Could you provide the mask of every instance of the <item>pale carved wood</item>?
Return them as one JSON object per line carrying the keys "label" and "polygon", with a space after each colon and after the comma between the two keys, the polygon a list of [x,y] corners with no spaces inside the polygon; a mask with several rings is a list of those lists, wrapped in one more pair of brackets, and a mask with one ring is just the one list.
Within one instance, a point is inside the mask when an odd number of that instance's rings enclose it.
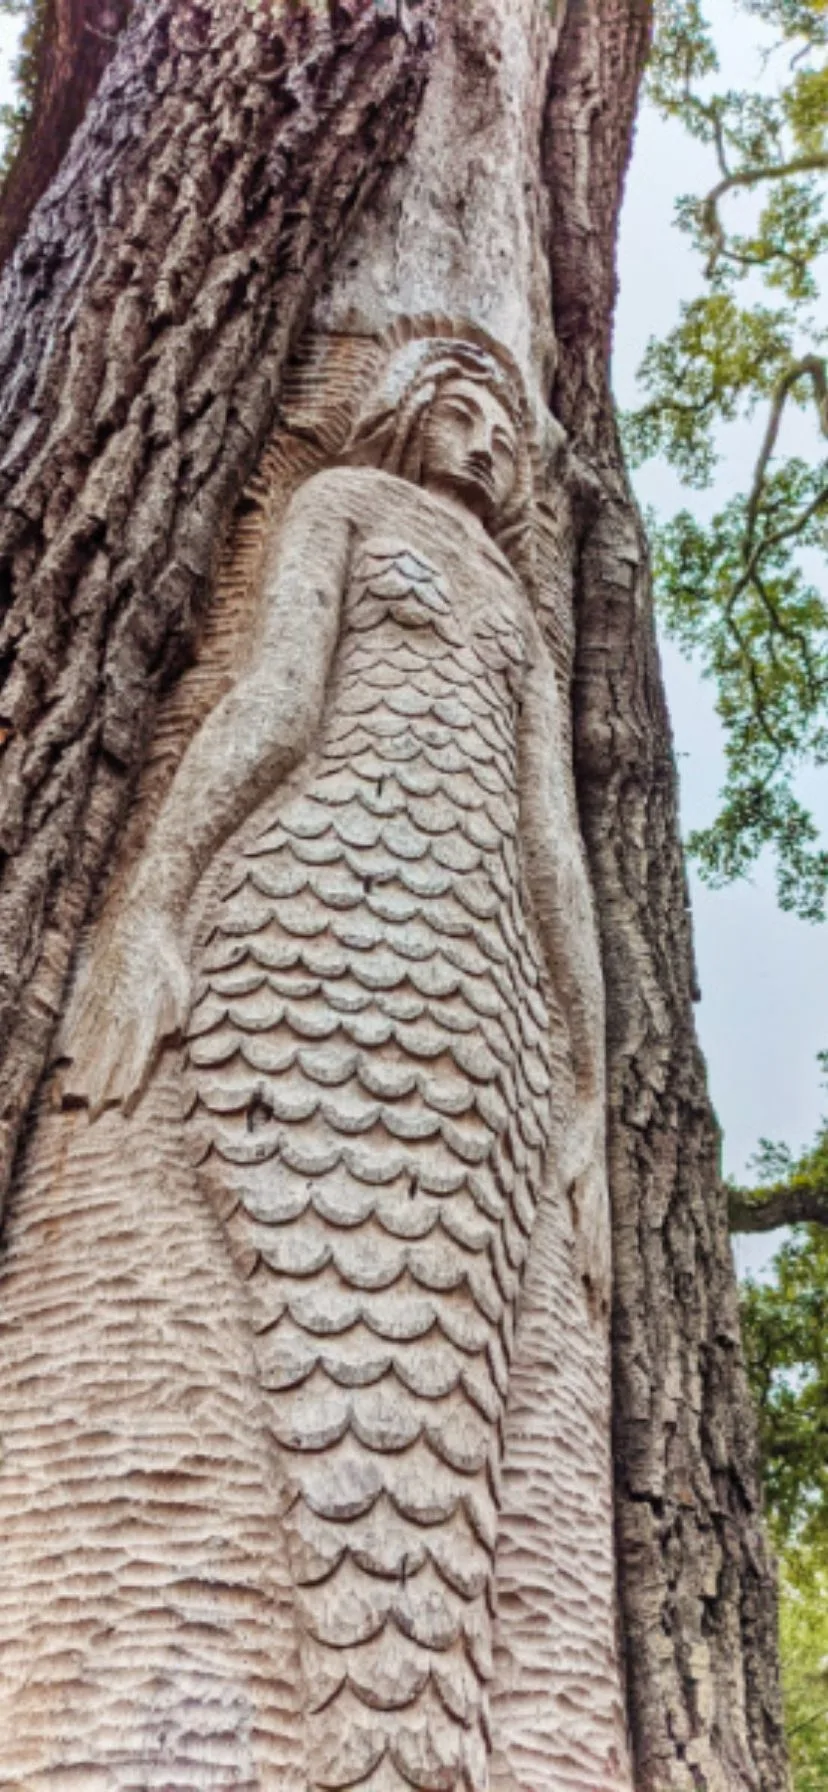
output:
{"label": "pale carved wood", "polygon": [[[72,1499],[52,1495],[59,1534],[74,1556],[70,1671],[54,1636],[56,1694],[70,1730],[93,1699],[109,1785],[121,1792],[157,1753],[192,1788],[205,1784],[198,1750],[215,1752],[224,1784],[278,1785],[529,1789],[630,1788],[617,1648],[611,1509],[601,982],[555,666],[531,598],[555,533],[534,502],[542,464],[520,376],[507,353],[474,329],[425,319],[386,338],[312,342],[286,393],[282,423],[242,512],[201,659],[168,703],[107,905],[92,930],[35,1137],[15,1190],[5,1302],[26,1315],[5,1387],[19,1430],[11,1497],[21,1525],[41,1485],[42,1442],[18,1424],[26,1378],[46,1379],[73,1435]],[[117,1477],[137,1512],[127,1585],[105,1579],[112,1505],[75,1498],[84,1478],[110,1494]],[[21,1769],[38,1785],[57,1738],[52,1717],[15,1683]],[[21,1569],[1,1641],[24,1677],[44,1563]],[[210,1389],[233,1446],[219,1465]],[[68,1307],[55,1301],[67,1252],[76,1269]],[[60,1422],[46,1476],[60,1490]],[[178,1021],[186,1043],[154,1053]],[[214,1498],[221,1542],[204,1519]],[[94,1639],[106,1608],[106,1654]]]}

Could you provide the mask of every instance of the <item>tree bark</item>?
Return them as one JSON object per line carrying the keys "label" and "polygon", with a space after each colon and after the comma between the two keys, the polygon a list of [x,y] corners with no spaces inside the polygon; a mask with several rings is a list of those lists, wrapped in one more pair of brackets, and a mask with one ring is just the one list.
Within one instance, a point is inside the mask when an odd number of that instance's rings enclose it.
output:
{"label": "tree bark", "polygon": [[0,1186],[7,1185],[20,1126],[40,1076],[79,926],[107,861],[148,736],[157,691],[185,654],[226,524],[272,422],[281,373],[311,300],[354,215],[384,170],[406,147],[430,60],[434,0],[401,11],[366,0],[240,13],[235,5],[153,0],[127,30],[87,116],[5,275],[0,417],[0,635],[2,762],[0,769],[0,1075]]}
{"label": "tree bark", "polygon": [[[497,168],[475,151],[493,112],[502,41],[478,5],[332,0],[329,9],[155,1],[129,25],[86,118],[7,270],[0,442],[2,599],[0,977],[0,1177],[7,1183],[23,1121],[42,1073],[79,928],[101,886],[151,732],[156,699],[189,652],[235,505],[272,425],[284,369],[312,305],[321,328],[377,329],[394,310],[443,309],[482,316],[550,393],[570,446],[558,455],[556,604],[545,622],[565,676],[576,626],[573,720],[580,803],[602,934],[607,998],[616,1290],[614,1316],[617,1536],[630,1717],[639,1792],[779,1792],[787,1784],[776,1673],[774,1584],[762,1534],[754,1429],[742,1362],[716,1130],[691,1017],[695,976],[676,808],[674,763],[653,630],[645,545],[618,447],[608,375],[617,219],[651,17],[649,0],[568,0],[548,80],[541,173],[514,159],[503,179],[531,216],[514,262],[525,315],[512,317],[502,265],[486,251],[486,185],[496,213]],[[432,27],[442,17],[463,70],[467,167],[443,170],[439,144],[409,205],[406,156],[429,73],[445,78]],[[421,243],[439,246],[434,283],[417,258]],[[548,245],[552,305],[536,252],[537,242]],[[481,269],[477,295],[461,270]]]}
{"label": "tree bark", "polygon": [[618,443],[609,379],[616,234],[638,86],[652,19],[646,3],[569,8],[553,76],[547,127],[547,178],[553,206],[551,249],[555,323],[560,356],[553,401],[580,462],[585,485],[576,574],[577,653],[574,689],[576,768],[582,820],[598,902],[607,992],[610,1150],[615,1252],[614,1347],[616,1515],[630,1701],[640,1792],[704,1787],[706,1792],[780,1788],[788,1784],[777,1675],[775,1582],[763,1532],[755,1425],[740,1346],[736,1288],[719,1167],[719,1137],[694,1028],[696,976],[678,821],[676,771],[654,631],[647,549]]}
{"label": "tree bark", "polygon": [[29,99],[30,108],[15,159],[4,184],[0,209],[0,266],[4,265],[27,223],[30,213],[59,167],[113,51],[128,14],[129,0],[45,0],[28,29],[34,40],[28,53],[34,60],[34,87]]}

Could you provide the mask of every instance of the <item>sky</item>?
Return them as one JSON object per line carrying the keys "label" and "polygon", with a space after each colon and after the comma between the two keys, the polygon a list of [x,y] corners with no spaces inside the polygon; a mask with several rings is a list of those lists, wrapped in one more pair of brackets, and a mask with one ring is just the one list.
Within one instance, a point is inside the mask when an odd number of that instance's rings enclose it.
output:
{"label": "sky", "polygon": [[[702,999],[697,1012],[714,1103],[724,1131],[724,1170],[740,1179],[748,1177],[748,1162],[760,1137],[784,1140],[797,1149],[811,1141],[825,1106],[814,1056],[828,1044],[828,926],[815,927],[777,910],[771,867],[762,863],[754,879],[711,893],[690,871]],[[673,203],[680,193],[706,190],[711,183],[708,152],[645,107],[640,116],[622,223],[619,265],[620,293],[615,336],[614,379],[618,400],[627,407],[636,403],[636,372],[649,336],[666,333],[677,319],[679,303],[700,290],[699,262],[672,224]],[[663,644],[664,663],[681,780],[682,821],[686,831],[711,820],[724,771],[712,691],[668,642]],[[739,86],[763,80],[758,24],[738,13],[732,0],[707,0],[705,10],[713,27],[726,81]],[[675,476],[664,464],[652,463],[635,476],[639,497],[666,515],[689,500]],[[744,487],[755,447],[755,429],[735,430],[716,486],[705,502],[716,505],[724,491]],[[739,1269],[762,1270],[779,1235],[735,1241]],[[0,103],[5,97],[20,21],[0,18]],[[828,782],[814,778],[807,792],[828,826]]]}

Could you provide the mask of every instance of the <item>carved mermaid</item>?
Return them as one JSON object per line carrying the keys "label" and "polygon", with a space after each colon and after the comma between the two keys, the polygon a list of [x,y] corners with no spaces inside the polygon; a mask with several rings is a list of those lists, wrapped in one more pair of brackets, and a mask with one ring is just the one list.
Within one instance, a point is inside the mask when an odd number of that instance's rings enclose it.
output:
{"label": "carved mermaid", "polygon": [[[490,1783],[493,1602],[504,1423],[520,1291],[553,1145],[557,1186],[568,1189],[581,1268],[597,1302],[606,1302],[608,1275],[601,972],[552,663],[517,567],[532,512],[523,397],[510,366],[477,343],[431,337],[407,346],[357,426],[344,464],[313,476],[296,493],[265,570],[262,634],[248,670],[204,723],[181,763],[120,915],[69,1015],[67,1089],[96,1112],[138,1102],[164,1040],[185,1040],[188,1131],[200,1181],[217,1208],[246,1287],[261,1379],[290,1494],[286,1516],[308,1712],[311,1786],[482,1790]],[[573,1096],[564,1128],[557,1124],[551,1014],[568,1028]]]}

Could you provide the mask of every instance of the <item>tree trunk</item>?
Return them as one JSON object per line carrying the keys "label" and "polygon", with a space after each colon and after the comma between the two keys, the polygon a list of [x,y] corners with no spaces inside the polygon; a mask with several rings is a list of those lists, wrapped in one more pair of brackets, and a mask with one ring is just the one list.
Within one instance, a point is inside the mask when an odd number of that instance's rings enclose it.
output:
{"label": "tree trunk", "polygon": [[[614,1253],[614,1458],[621,1627],[637,1792],[769,1792],[787,1785],[776,1670],[775,1590],[762,1533],[754,1429],[745,1382],[715,1125],[693,1027],[694,972],[670,738],[653,631],[645,546],[618,447],[608,375],[618,213],[652,11],[646,0],[569,0],[552,21],[542,0],[330,0],[330,6],[152,0],[128,25],[93,103],[5,273],[0,432],[2,618],[0,972],[2,1183],[5,1188],[47,1058],[82,923],[106,896],[106,878],[162,706],[162,721],[126,842],[131,853],[196,724],[221,693],[250,615],[250,572],[262,550],[261,507],[339,451],[379,343],[397,319],[445,318],[498,344],[519,369],[536,416],[540,488],[537,608],[571,706],[578,795],[601,933],[605,982]],[[249,1665],[237,1687],[223,1640],[186,1696],[206,1712],[181,1786],[303,1786],[303,1723],[293,1687],[267,1685],[268,1650],[291,1654],[289,1574],[273,1529],[272,1467],[240,1298],[170,1144],[161,1231],[153,1244],[129,1234],[130,1299],[158,1304],[166,1325],[191,1312],[177,1394],[205,1411],[205,1458],[225,1431],[236,1448],[207,1490],[226,1515],[224,1570],[235,1586],[225,1623]],[[84,1144],[63,1256],[39,1257],[50,1216],[25,1205],[28,1186],[56,1187],[65,1170],[47,1120],[48,1085],[12,1206],[11,1359],[25,1364],[26,1314],[52,1338],[75,1263],[92,1264],[118,1164],[118,1119],[99,1121],[108,1177],[83,1215]],[[518,1521],[502,1537],[508,1608],[524,1601],[529,1620],[514,1646],[518,1687],[495,1701],[494,1785],[504,1792],[559,1792],[600,1782],[555,1753],[555,1730],[523,1728],[529,1695],[540,1712],[555,1664],[531,1649],[534,1593]],[[71,1295],[87,1380],[105,1352],[130,1399],[117,1259],[100,1259]],[[55,1665],[63,1645],[60,1587],[22,1661],[32,1748],[40,1748],[57,1694],[82,1713],[85,1687]],[[118,1789],[121,1666],[95,1643],[85,1695],[99,1730],[84,1784]],[[117,1501],[90,1425],[79,1464],[43,1445],[43,1494],[64,1551],[73,1549],[72,1488],[100,1482]],[[167,1786],[164,1748],[184,1750],[180,1713],[149,1687],[141,1785]],[[527,1335],[561,1323],[549,1310],[556,1244],[526,1279]],[[205,1558],[166,1488],[197,1590],[185,1623],[204,1621]],[[562,1538],[544,1511],[541,1477],[533,1546],[551,1562]],[[326,441],[315,408],[318,389],[343,400],[338,440]],[[141,1610],[136,1655],[151,1675],[156,1621]],[[170,1100],[160,1085],[148,1098],[159,1137],[171,1138]],[[14,1540],[20,1562],[43,1549],[27,1513]],[[574,1373],[600,1387],[599,1331]],[[222,590],[236,606],[232,650],[220,646]],[[621,1745],[599,1788],[625,1784]],[[149,1200],[150,1172],[140,1158],[134,1201]],[[188,1250],[177,1260],[178,1214],[187,1211]],[[99,1305],[104,1317],[83,1343],[84,1312]],[[258,1546],[265,1566],[255,1587],[244,1578]],[[197,651],[213,673],[178,675]],[[228,1402],[218,1422],[209,1391],[220,1384]]]}
{"label": "tree trunk", "polygon": [[19,147],[3,191],[0,225],[0,266],[4,265],[26,225],[31,211],[57,171],[112,53],[128,12],[129,0],[46,0],[29,22],[26,52],[29,80],[25,83],[28,112]]}
{"label": "tree trunk", "polygon": [[679,835],[676,773],[655,638],[646,545],[619,448],[608,378],[618,211],[649,21],[645,5],[570,9],[553,82],[546,147],[547,176],[553,204],[551,255],[559,363],[552,402],[592,482],[579,541],[575,596],[578,638],[574,691],[576,766],[581,815],[598,902],[608,1003],[610,1160],[615,1252],[614,1356],[616,1516],[632,1717],[642,1792],[673,1788],[777,1787],[787,1784],[776,1663],[776,1605],[773,1575],[763,1534],[755,1425],[740,1346],[737,1300],[718,1138],[691,1006],[697,994],[687,888]]}

